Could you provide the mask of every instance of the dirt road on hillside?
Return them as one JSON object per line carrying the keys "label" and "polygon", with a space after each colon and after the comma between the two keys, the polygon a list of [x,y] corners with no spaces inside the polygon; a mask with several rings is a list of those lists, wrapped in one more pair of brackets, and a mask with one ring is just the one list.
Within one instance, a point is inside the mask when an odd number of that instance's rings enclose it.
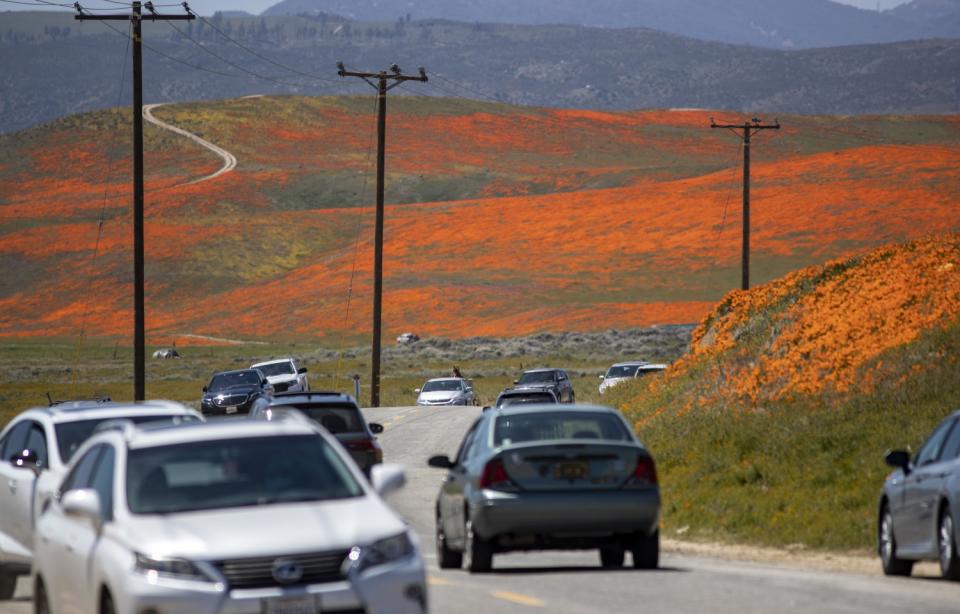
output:
{"label": "dirt road on hillside", "polygon": [[237,164],[237,160],[235,156],[226,150],[198,136],[187,131],[162,121],[153,116],[152,111],[156,108],[163,106],[168,103],[154,103],[143,106],[143,117],[149,122],[159,127],[184,136],[216,154],[223,160],[224,164],[220,169],[211,174],[179,185],[191,185],[214,179],[219,176],[233,170]]}

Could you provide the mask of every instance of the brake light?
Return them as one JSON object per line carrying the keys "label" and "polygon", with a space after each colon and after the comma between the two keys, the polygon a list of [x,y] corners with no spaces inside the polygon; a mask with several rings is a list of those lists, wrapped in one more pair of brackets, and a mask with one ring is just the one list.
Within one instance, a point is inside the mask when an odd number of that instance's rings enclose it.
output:
{"label": "brake light", "polygon": [[365,453],[373,453],[375,462],[379,463],[382,462],[382,449],[373,439],[363,439],[365,440],[360,440],[345,442],[345,446],[350,450]]}
{"label": "brake light", "polygon": [[506,472],[502,459],[498,458],[494,458],[485,465],[480,481],[479,485],[481,489],[504,490],[514,490],[515,487]]}
{"label": "brake light", "polygon": [[651,457],[644,455],[640,455],[637,460],[637,464],[630,479],[630,483],[636,485],[655,485],[658,483],[655,463]]}

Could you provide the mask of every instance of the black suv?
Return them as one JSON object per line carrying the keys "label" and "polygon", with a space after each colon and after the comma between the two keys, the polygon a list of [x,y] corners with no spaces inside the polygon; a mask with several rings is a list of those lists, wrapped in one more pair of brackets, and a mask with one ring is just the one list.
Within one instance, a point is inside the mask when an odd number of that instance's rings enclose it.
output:
{"label": "black suv", "polygon": [[514,381],[515,388],[537,388],[551,390],[560,403],[575,403],[575,395],[573,386],[566,372],[562,369],[537,369],[524,371],[520,379]]}
{"label": "black suv", "polygon": [[242,369],[231,371],[219,372],[214,374],[209,384],[202,389],[201,408],[202,413],[206,415],[220,415],[247,414],[256,400],[271,396],[274,390],[264,374],[258,369]]}
{"label": "black suv", "polygon": [[382,449],[375,436],[383,431],[383,426],[377,423],[366,423],[356,401],[352,396],[337,392],[312,391],[279,393],[269,398],[265,398],[256,402],[250,412],[250,418],[271,420],[284,410],[298,410],[328,430],[348,451],[357,464],[368,477],[373,465],[381,463],[383,458]]}

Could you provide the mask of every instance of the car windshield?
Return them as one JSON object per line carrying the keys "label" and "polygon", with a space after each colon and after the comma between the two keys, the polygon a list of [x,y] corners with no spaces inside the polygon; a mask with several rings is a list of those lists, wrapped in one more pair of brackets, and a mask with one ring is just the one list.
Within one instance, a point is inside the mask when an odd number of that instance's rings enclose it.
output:
{"label": "car windshield", "polygon": [[616,365],[610,367],[607,372],[605,378],[627,378],[632,377],[637,374],[639,365]]}
{"label": "car windshield", "polygon": [[494,444],[498,446],[521,442],[575,439],[595,439],[621,441],[630,441],[630,436],[623,423],[615,415],[570,411],[542,412],[498,417],[494,429]]}
{"label": "car windshield", "polygon": [[519,380],[519,384],[542,383],[551,383],[555,380],[554,371],[539,371],[537,372],[528,372],[523,374]]}
{"label": "car windshield", "polygon": [[127,461],[127,500],[130,511],[136,514],[171,513],[306,501],[336,500],[360,496],[364,491],[335,450],[318,435],[294,435],[194,442],[130,450]]}
{"label": "car windshield", "polygon": [[338,406],[332,405],[314,406],[308,405],[275,405],[275,409],[289,408],[299,410],[312,419],[318,422],[332,434],[364,433],[365,431],[361,414],[356,407],[349,405]]}
{"label": "car windshield", "polygon": [[241,371],[217,374],[212,379],[208,387],[208,391],[213,392],[226,389],[237,386],[258,385],[260,382],[260,378],[257,372],[252,370]]}
{"label": "car windshield", "polygon": [[290,361],[285,361],[281,362],[273,363],[258,366],[257,368],[268,377],[272,376],[292,374],[296,373],[295,369]]}
{"label": "car windshield", "polygon": [[422,392],[451,391],[457,391],[461,390],[461,382],[458,380],[440,380],[436,381],[429,381],[425,383],[422,389]]}
{"label": "car windshield", "polygon": [[531,404],[552,404],[557,402],[555,397],[548,393],[527,393],[518,395],[506,395],[499,398],[497,403],[497,407],[506,407],[514,405]]}
{"label": "car windshield", "polygon": [[82,445],[84,441],[92,435],[97,426],[108,420],[128,420],[136,424],[168,422],[172,424],[177,424],[200,421],[195,415],[160,415],[154,414],[152,415],[124,416],[109,416],[102,418],[60,423],[55,426],[58,450],[63,463],[67,463],[78,448]]}

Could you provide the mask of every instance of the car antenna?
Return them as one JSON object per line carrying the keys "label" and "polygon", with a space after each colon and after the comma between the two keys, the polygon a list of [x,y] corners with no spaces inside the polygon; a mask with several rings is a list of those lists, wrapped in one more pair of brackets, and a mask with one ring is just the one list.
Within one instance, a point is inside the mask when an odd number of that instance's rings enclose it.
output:
{"label": "car antenna", "polygon": [[48,406],[52,406],[51,407],[55,404],[48,390],[46,393],[46,396],[48,400]]}

